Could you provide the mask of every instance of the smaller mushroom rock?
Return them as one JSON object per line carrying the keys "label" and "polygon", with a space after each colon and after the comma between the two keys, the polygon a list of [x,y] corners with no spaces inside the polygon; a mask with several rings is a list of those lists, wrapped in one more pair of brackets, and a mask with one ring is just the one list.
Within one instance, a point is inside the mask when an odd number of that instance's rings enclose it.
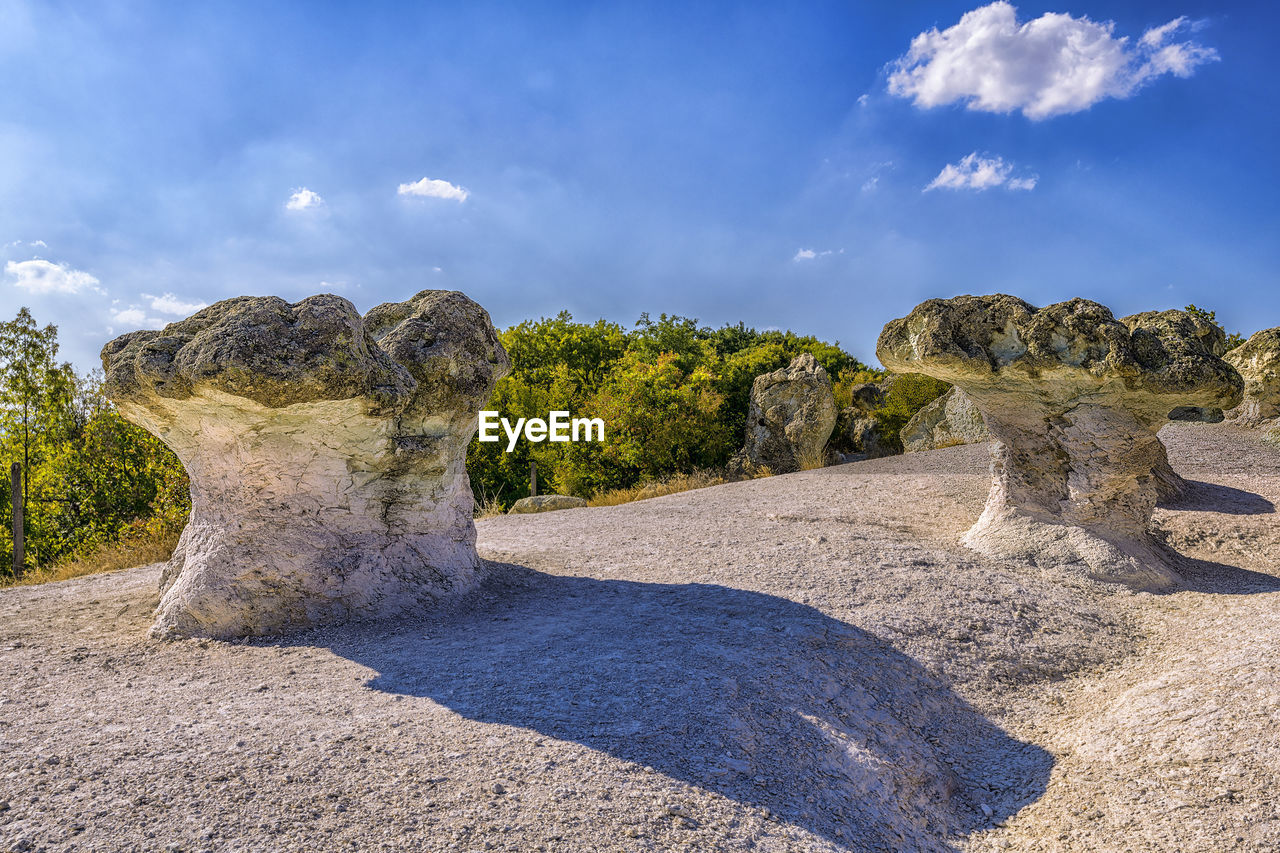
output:
{"label": "smaller mushroom rock", "polygon": [[992,488],[984,513],[962,541],[979,551],[995,557],[1027,559],[1039,565],[1080,566],[1093,577],[1146,589],[1166,588],[1178,580],[1170,555],[1153,540],[1148,529],[1159,490],[1156,470],[1168,462],[1157,432],[1175,406],[1230,407],[1241,398],[1240,375],[1213,353],[1201,324],[1182,312],[1160,312],[1119,321],[1103,306],[1080,298],[1038,309],[1010,295],[932,299],[885,327],[876,346],[880,362],[893,371],[926,373],[958,386],[974,401],[992,435]]}
{"label": "smaller mushroom rock", "polygon": [[151,431],[175,451],[191,476],[191,516],[162,579],[162,595],[152,633],[159,637],[256,635],[353,619],[379,618],[414,611],[471,588],[481,578],[465,455],[479,411],[510,364],[484,309],[457,291],[423,291],[404,303],[378,305],[362,318],[348,300],[325,294],[291,304],[274,297],[242,297],[219,302],[161,330],[129,333],[107,344],[102,353],[106,393],[125,418]]}
{"label": "smaller mushroom rock", "polygon": [[1243,344],[1229,351],[1224,358],[1240,373],[1244,380],[1244,398],[1240,406],[1229,414],[1244,425],[1255,425],[1280,417],[1280,327],[1257,332]]}

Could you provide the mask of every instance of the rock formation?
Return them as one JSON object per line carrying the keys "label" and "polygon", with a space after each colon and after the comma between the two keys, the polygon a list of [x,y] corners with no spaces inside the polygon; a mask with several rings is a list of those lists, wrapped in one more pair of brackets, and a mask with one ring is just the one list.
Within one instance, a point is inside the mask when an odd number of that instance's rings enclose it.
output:
{"label": "rock formation", "polygon": [[1240,400],[1242,382],[1238,374],[1207,347],[1198,321],[1180,311],[1119,321],[1103,306],[1080,298],[1038,309],[1010,295],[929,300],[884,328],[877,345],[878,359],[891,370],[923,372],[958,386],[975,402],[993,437],[993,487],[981,518],[965,536],[964,543],[990,556],[1027,559],[1039,565],[1077,565],[1094,577],[1146,589],[1166,588],[1177,580],[1170,554],[1155,543],[1147,530],[1158,494],[1156,469],[1168,461],[1156,433],[1175,406],[1230,407]]}
{"label": "rock formation", "polygon": [[991,436],[976,406],[959,388],[953,388],[941,397],[921,409],[899,432],[905,453],[920,452],[950,446],[991,441]]}
{"label": "rock formation", "polygon": [[839,411],[834,429],[827,445],[827,464],[837,464],[892,455],[899,451],[884,441],[873,411],[885,404],[886,390],[878,383],[863,383],[852,387],[850,395],[852,405]]}
{"label": "rock formation", "polygon": [[837,414],[832,384],[825,370],[810,353],[803,353],[793,359],[789,366],[754,378],[746,427],[746,444],[731,462],[730,468],[739,473],[767,468],[774,474],[787,473],[822,466],[824,459],[824,449],[835,425]]}
{"label": "rock formation", "polygon": [[321,294],[292,305],[276,297],[242,297],[217,303],[160,331],[130,332],[104,347],[105,391],[127,419],[148,429],[173,449],[190,474],[193,511],[166,571],[153,635],[229,637],[270,633],[348,619],[380,618],[419,609],[474,586],[480,578],[465,455],[481,407],[510,364],[485,311],[460,292],[424,291],[405,302],[379,305],[362,318],[347,299]]}
{"label": "rock formation", "polygon": [[507,514],[515,514],[536,513],[586,507],[587,501],[578,497],[553,494],[547,495],[531,496],[519,499],[512,506]]}
{"label": "rock formation", "polygon": [[1257,332],[1243,344],[1227,353],[1225,358],[1243,377],[1245,384],[1243,402],[1230,415],[1244,425],[1255,425],[1280,417],[1280,327]]}

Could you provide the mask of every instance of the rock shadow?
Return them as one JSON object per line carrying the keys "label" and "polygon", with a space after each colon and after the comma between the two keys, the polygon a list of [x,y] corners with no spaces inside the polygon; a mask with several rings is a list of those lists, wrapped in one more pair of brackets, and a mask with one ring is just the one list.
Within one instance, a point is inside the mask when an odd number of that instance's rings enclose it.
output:
{"label": "rock shadow", "polygon": [[1280,577],[1223,563],[1179,555],[1178,572],[1182,578],[1182,583],[1173,591],[1188,590],[1201,593],[1229,595],[1245,595],[1280,591]]}
{"label": "rock shadow", "polygon": [[1218,484],[1191,480],[1186,480],[1187,487],[1182,494],[1168,501],[1163,501],[1158,505],[1166,509],[1178,511],[1210,511],[1233,515],[1255,515],[1275,513],[1275,505],[1269,500],[1255,493]]}
{"label": "rock shadow", "polygon": [[357,628],[328,637],[333,652],[378,671],[368,686],[388,693],[427,697],[473,720],[533,730],[549,738],[572,741],[760,809],[841,845],[874,850],[949,850],[962,836],[1011,815],[1043,794],[1054,761],[1045,750],[1007,735],[912,658],[864,630],[787,599],[715,585],[650,583],[548,575],[521,566],[494,563],[494,576],[475,596],[471,607],[437,621],[398,628]]}

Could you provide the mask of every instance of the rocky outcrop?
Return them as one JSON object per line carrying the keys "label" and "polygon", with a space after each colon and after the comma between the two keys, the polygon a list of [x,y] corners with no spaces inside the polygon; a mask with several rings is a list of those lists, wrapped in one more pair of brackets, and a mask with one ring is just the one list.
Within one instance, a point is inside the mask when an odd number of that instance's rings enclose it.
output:
{"label": "rocky outcrop", "polygon": [[754,378],[747,421],[745,446],[729,464],[734,473],[750,473],[766,468],[775,475],[822,466],[824,459],[824,449],[836,423],[837,413],[832,384],[825,370],[810,353],[803,353],[792,360],[789,366]]}
{"label": "rocky outcrop", "polygon": [[1096,578],[1148,589],[1166,588],[1177,580],[1170,556],[1150,537],[1149,524],[1158,495],[1156,469],[1168,460],[1156,434],[1175,406],[1228,407],[1238,404],[1243,384],[1238,374],[1211,350],[1196,319],[1174,310],[1122,323],[1100,304],[1078,298],[1039,309],[1010,295],[932,299],[885,327],[876,346],[879,359],[889,370],[924,372],[960,387],[979,409],[993,437],[992,488],[983,515],[963,539],[970,547],[994,557],[1027,559],[1039,565],[1079,566]]}
{"label": "rocky outcrop", "polygon": [[512,506],[507,514],[519,514],[544,512],[586,507],[587,501],[578,497],[553,494],[547,495],[531,496],[519,499]]}
{"label": "rocky outcrop", "polygon": [[990,441],[991,436],[978,409],[962,390],[953,388],[941,397],[924,407],[912,417],[899,433],[906,453],[926,451],[944,447]]}
{"label": "rocky outcrop", "polygon": [[1240,406],[1228,414],[1240,423],[1246,425],[1257,425],[1280,417],[1280,327],[1257,332],[1243,344],[1227,353],[1225,358],[1241,375],[1245,381],[1244,398]]}
{"label": "rocky outcrop", "polygon": [[128,420],[147,428],[174,450],[191,477],[192,514],[164,575],[153,635],[227,637],[262,634],[350,619],[380,618],[417,610],[475,586],[480,574],[464,453],[477,425],[477,414],[510,364],[484,309],[457,291],[423,291],[406,302],[376,306],[363,317],[345,298],[321,294],[292,305],[276,297],[243,297],[220,302],[160,331],[133,332],[104,347],[105,391]]}

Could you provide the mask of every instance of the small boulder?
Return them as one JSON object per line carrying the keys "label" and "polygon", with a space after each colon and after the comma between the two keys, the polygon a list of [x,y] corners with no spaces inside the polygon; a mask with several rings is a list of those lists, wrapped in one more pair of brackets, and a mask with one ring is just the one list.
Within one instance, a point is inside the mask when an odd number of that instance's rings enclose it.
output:
{"label": "small boulder", "polygon": [[586,507],[588,502],[582,498],[555,494],[525,497],[516,501],[508,512],[513,514],[536,513]]}
{"label": "small boulder", "polygon": [[837,414],[833,387],[826,371],[810,353],[801,353],[787,367],[756,377],[753,383],[747,422],[745,446],[730,463],[731,470],[737,473],[750,473],[765,467],[774,475],[823,466],[825,446],[836,424]]}
{"label": "small boulder", "polygon": [[991,441],[991,436],[980,412],[969,397],[957,387],[951,390],[916,413],[899,433],[905,453],[927,451],[943,447]]}

